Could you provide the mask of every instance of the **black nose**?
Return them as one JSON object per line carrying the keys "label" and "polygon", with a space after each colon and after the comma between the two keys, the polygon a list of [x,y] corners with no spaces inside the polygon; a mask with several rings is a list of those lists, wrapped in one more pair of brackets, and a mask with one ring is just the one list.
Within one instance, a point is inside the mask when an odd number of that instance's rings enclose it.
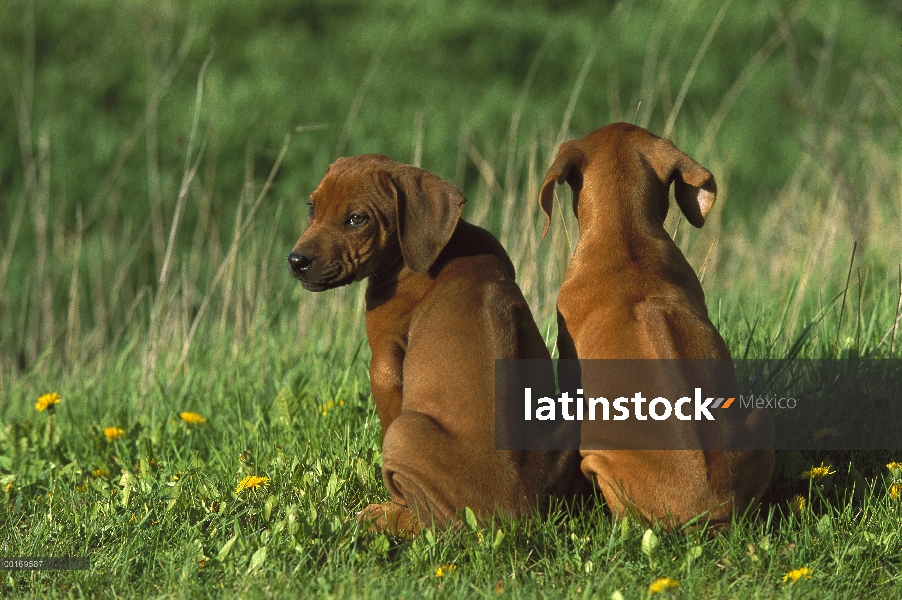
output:
{"label": "black nose", "polygon": [[309,268],[313,261],[311,258],[296,252],[289,253],[288,259],[289,267],[294,273],[299,274],[304,272]]}

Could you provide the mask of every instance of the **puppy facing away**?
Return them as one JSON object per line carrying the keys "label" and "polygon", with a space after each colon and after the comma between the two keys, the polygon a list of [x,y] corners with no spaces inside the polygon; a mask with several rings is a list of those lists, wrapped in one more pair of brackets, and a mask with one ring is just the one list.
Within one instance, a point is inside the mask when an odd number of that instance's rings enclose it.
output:
{"label": "puppy facing away", "polygon": [[[716,184],[711,173],[672,144],[639,127],[620,122],[598,129],[582,139],[563,143],[540,191],[540,204],[549,225],[555,184],[569,183],[573,192],[573,209],[579,221],[580,236],[558,296],[558,346],[561,359],[580,359],[582,373],[578,385],[587,397],[602,392],[621,395],[629,385],[640,383],[657,394],[678,393],[689,396],[695,387],[724,390],[731,396],[739,395],[728,348],[708,317],[703,291],[694,271],[664,228],[670,184],[674,183],[676,201],[689,223],[700,228],[716,197]],[[615,517],[627,512],[674,529],[700,518],[716,529],[728,526],[732,517],[757,504],[769,483],[774,463],[772,417],[766,410],[720,411],[716,421],[699,420],[635,421],[630,423],[586,422],[582,423],[581,470],[600,490]],[[655,361],[630,360],[625,370],[617,371],[619,363],[610,359],[660,359]],[[650,365],[641,374],[625,372],[637,365]],[[720,365],[715,370],[704,366],[710,362]],[[583,359],[609,359],[591,364]]]}
{"label": "puppy facing away", "polygon": [[[545,507],[552,496],[565,496],[581,481],[576,451],[500,451],[495,449],[495,359],[549,359],[549,354],[515,279],[513,264],[496,238],[486,231],[459,218],[466,199],[456,187],[425,170],[399,163],[383,155],[362,155],[334,161],[309,199],[309,226],[288,256],[290,271],[306,290],[321,291],[366,279],[366,329],[372,356],[370,367],[371,388],[383,432],[383,478],[392,500],[367,506],[358,517],[378,530],[414,535],[424,526],[453,524],[464,507],[470,507],[480,519],[497,514],[520,515]],[[554,392],[554,377],[550,362],[533,376],[533,386]]]}

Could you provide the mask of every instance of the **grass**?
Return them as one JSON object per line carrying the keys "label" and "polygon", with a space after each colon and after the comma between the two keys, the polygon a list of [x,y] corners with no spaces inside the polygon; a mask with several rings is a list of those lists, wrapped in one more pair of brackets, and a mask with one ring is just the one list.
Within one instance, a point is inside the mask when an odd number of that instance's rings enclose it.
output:
{"label": "grass", "polygon": [[[811,482],[784,474],[819,465],[822,457],[796,453],[782,457],[776,478],[784,497],[769,502],[726,534],[711,539],[701,534],[654,534],[660,544],[648,555],[642,551],[646,528],[632,522],[614,523],[601,512],[560,505],[547,517],[462,527],[458,532],[431,532],[414,542],[360,532],[353,517],[367,502],[387,497],[381,481],[378,422],[367,389],[364,359],[346,360],[341,345],[292,353],[277,336],[258,335],[233,356],[229,345],[199,352],[190,374],[170,390],[139,394],[141,370],[126,359],[58,386],[31,375],[9,398],[16,406],[31,403],[30,389],[59,389],[63,398],[53,415],[33,411],[21,419],[7,420],[0,442],[0,467],[16,476],[3,478],[7,508],[2,524],[6,555],[90,555],[91,572],[5,572],[4,587],[7,594],[166,596],[279,596],[283,595],[424,596],[494,595],[498,588],[515,597],[608,595],[619,589],[625,597],[641,597],[652,580],[665,576],[680,581],[679,597],[888,597],[899,590],[901,503],[888,495],[893,474],[883,465],[891,456],[853,456],[833,461],[835,474]],[[235,493],[239,481],[251,474],[269,478],[269,485]],[[803,566],[813,571],[812,580],[784,585],[784,575]],[[184,411],[200,412],[207,422],[191,425],[178,417]],[[794,513],[786,491],[805,496],[805,508]],[[125,434],[110,442],[103,429],[121,427]],[[437,568],[455,565],[450,574],[436,577]]]}
{"label": "grass", "polygon": [[[309,6],[296,15],[282,2],[180,13],[173,4],[96,2],[94,15],[35,2],[2,8],[0,56],[12,90],[0,134],[18,142],[19,157],[0,148],[0,482],[2,556],[90,555],[90,572],[0,572],[5,596],[247,596],[645,597],[651,582],[666,576],[679,582],[675,598],[893,597],[902,591],[902,502],[893,498],[896,452],[782,452],[766,502],[723,535],[667,534],[579,506],[559,505],[546,517],[475,524],[406,541],[359,531],[353,514],[387,495],[380,476],[380,431],[369,391],[361,284],[317,295],[302,291],[287,275],[284,256],[303,228],[302,202],[340,145],[347,153],[382,151],[433,170],[466,190],[465,218],[493,230],[512,257],[524,292],[550,349],[556,336],[553,305],[578,231],[563,187],[548,238],[542,241],[537,188],[560,140],[577,137],[609,121],[628,120],[664,132],[716,174],[719,200],[703,230],[691,229],[673,208],[666,225],[703,281],[711,315],[736,357],[902,358],[902,246],[899,165],[902,111],[891,90],[902,86],[902,71],[888,56],[899,36],[878,34],[901,18],[896,7],[759,3],[756,8],[700,0],[681,13],[673,2],[651,10],[623,2],[616,11],[588,15],[565,4],[446,8],[441,25],[429,11],[384,3],[378,17],[357,5]],[[311,73],[322,98],[307,98],[307,112],[285,107],[301,71]],[[68,65],[56,53],[100,39],[86,63]],[[55,390],[63,398],[51,414],[33,408],[38,396]],[[810,481],[799,476],[824,461],[835,473]],[[268,478],[268,484],[235,492],[249,474]],[[811,569],[811,579],[783,580],[799,568]],[[105,19],[121,25],[107,40],[101,34]],[[191,425],[178,416],[189,410],[207,421]],[[211,30],[222,36],[216,47],[203,41]],[[121,427],[123,435],[110,441],[104,429]],[[280,62],[302,54],[303,68]],[[416,74],[419,59],[436,75]],[[63,34],[76,16],[84,26]],[[410,75],[387,85],[393,71]],[[410,48],[432,50],[417,60]]]}

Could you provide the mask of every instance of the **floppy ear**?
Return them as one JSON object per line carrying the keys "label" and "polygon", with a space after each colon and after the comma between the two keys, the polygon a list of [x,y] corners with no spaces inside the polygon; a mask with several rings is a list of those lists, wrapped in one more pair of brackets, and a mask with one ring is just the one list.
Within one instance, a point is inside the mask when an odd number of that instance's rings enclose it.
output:
{"label": "floppy ear", "polygon": [[407,165],[401,165],[388,172],[383,172],[383,183],[389,190],[394,190],[397,207],[398,230],[402,255],[408,268],[417,273],[425,273],[432,265],[453,234],[466,199],[459,189],[450,183],[425,170]]}
{"label": "floppy ear", "polygon": [[546,216],[546,222],[541,236],[545,237],[550,225],[555,184],[562,184],[567,181],[571,171],[575,167],[581,167],[584,158],[582,153],[573,142],[566,142],[561,145],[555,160],[547,172],[540,193],[539,201],[542,210]]}
{"label": "floppy ear", "polygon": [[702,227],[706,216],[716,200],[717,189],[714,177],[708,170],[683,152],[670,142],[665,140],[667,144],[666,153],[670,162],[670,176],[664,181],[668,183],[673,182],[676,201],[689,223],[696,227]]}

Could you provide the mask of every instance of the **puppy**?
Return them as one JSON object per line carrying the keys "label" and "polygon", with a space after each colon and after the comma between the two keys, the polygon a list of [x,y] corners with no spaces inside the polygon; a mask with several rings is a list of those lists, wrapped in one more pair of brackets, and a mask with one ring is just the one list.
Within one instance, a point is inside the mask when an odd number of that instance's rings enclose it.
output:
{"label": "puppy", "polygon": [[[499,451],[495,449],[495,360],[500,359],[549,359],[548,352],[515,279],[514,268],[503,247],[490,233],[459,218],[466,199],[457,188],[427,171],[378,155],[364,155],[340,159],[331,165],[309,199],[309,227],[295,245],[288,259],[291,273],[309,291],[323,291],[366,278],[366,329],[372,356],[370,367],[371,389],[384,435],[382,475],[392,500],[369,505],[359,516],[378,530],[414,535],[424,526],[453,524],[464,507],[470,507],[480,519],[497,513],[516,516],[545,507],[552,496],[567,495],[579,470],[577,452]],[[550,362],[531,376],[537,389],[555,390]]]}
{"label": "puppy", "polygon": [[[555,184],[569,183],[573,192],[573,209],[579,221],[580,236],[558,296],[558,346],[561,359],[581,359],[575,382],[561,380],[561,388],[580,387],[586,396],[607,394],[610,398],[646,389],[646,398],[691,396],[695,388],[720,391],[722,396],[738,397],[735,375],[727,346],[709,319],[701,286],[689,263],[664,229],[670,184],[674,183],[676,201],[689,223],[700,228],[716,197],[716,184],[711,173],[676,147],[644,129],[621,122],[594,131],[582,139],[563,143],[540,191],[540,205],[547,218],[543,236],[548,232]],[[767,411],[718,411],[716,421],[668,419],[664,421],[582,422],[581,471],[598,486],[615,517],[631,511],[646,521],[657,521],[673,529],[700,517],[716,528],[726,527],[735,513],[744,511],[759,501],[770,480],[774,464],[772,418]],[[617,359],[624,362],[586,363],[582,359]],[[644,362],[631,359],[659,359]]]}

